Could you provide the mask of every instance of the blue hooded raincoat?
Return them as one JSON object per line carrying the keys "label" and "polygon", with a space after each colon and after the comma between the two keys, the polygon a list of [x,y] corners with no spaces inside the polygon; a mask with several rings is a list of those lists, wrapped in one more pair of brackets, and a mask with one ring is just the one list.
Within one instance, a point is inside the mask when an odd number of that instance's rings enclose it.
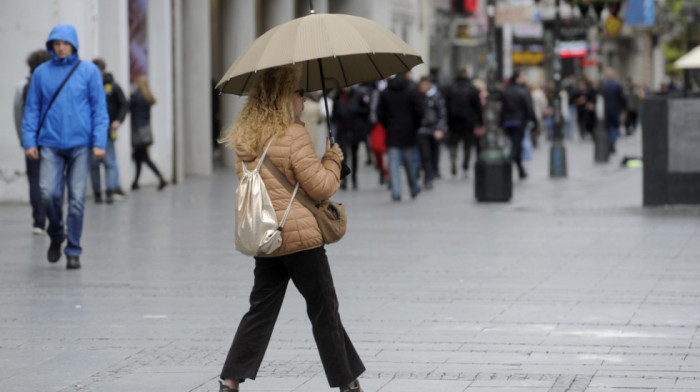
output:
{"label": "blue hooded raincoat", "polygon": [[[51,32],[45,44],[53,59],[39,66],[33,73],[26,100],[22,128],[22,141],[25,149],[40,146],[64,149],[84,146],[106,148],[107,134],[104,130],[109,128],[109,119],[107,111],[106,100],[102,79],[99,69],[91,62],[82,62],[57,96],[48,113],[37,138],[37,129],[53,95],[79,59],[78,52],[79,47],[76,30],[72,25],[57,25]],[[69,42],[75,49],[73,53],[62,60],[53,52],[52,40],[61,40]]]}

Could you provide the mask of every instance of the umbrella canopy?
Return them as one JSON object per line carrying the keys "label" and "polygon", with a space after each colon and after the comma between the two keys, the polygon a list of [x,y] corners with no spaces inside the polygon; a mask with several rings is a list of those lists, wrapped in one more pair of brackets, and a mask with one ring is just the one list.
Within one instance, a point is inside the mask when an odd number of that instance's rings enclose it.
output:
{"label": "umbrella canopy", "polygon": [[[421,56],[406,43],[386,28],[368,19],[344,14],[311,14],[272,28],[253,42],[232,65],[215,87],[221,92],[242,95],[246,93],[255,80],[257,71],[283,65],[302,64],[302,87],[308,91],[320,90],[324,86],[321,79],[322,71],[327,87],[343,87],[367,81],[383,79],[391,75],[407,71],[422,62]],[[318,67],[320,58],[322,68]]]}
{"label": "umbrella canopy", "polygon": [[700,46],[698,46],[693,49],[674,62],[674,67],[681,69],[687,69],[700,68]]}

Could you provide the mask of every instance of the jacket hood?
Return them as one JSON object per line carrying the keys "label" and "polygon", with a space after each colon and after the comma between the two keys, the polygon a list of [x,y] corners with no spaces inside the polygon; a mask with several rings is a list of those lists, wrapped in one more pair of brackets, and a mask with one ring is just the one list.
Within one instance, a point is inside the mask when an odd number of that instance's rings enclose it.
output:
{"label": "jacket hood", "polygon": [[76,49],[74,55],[77,55],[79,49],[77,33],[74,26],[65,24],[67,25],[58,25],[53,28],[46,42],[46,46],[47,50],[51,53],[52,57],[56,58],[51,42],[54,40],[60,40],[68,42]]}
{"label": "jacket hood", "polygon": [[388,86],[391,90],[398,91],[403,90],[408,87],[409,83],[408,79],[404,76],[399,74],[388,82]]}

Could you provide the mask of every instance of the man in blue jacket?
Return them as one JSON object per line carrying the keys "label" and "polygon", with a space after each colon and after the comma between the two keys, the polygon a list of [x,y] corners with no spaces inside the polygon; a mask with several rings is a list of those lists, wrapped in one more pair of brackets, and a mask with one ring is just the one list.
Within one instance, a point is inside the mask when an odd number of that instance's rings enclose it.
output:
{"label": "man in blue jacket", "polygon": [[[26,99],[22,130],[22,137],[25,154],[31,159],[40,159],[40,181],[41,195],[49,222],[47,233],[52,238],[47,254],[48,261],[54,263],[60,259],[62,242],[67,238],[68,243],[64,251],[67,257],[67,269],[80,269],[79,257],[82,251],[80,240],[82,229],[87,180],[91,153],[98,159],[104,159],[107,134],[103,131],[109,127],[109,122],[101,74],[97,66],[90,62],[80,62],[78,54],[78,40],[75,28],[70,25],[57,25],[51,32],[45,45],[53,59],[41,65],[34,72]],[[69,205],[66,223],[64,228],[62,205],[64,186],[68,188]]]}

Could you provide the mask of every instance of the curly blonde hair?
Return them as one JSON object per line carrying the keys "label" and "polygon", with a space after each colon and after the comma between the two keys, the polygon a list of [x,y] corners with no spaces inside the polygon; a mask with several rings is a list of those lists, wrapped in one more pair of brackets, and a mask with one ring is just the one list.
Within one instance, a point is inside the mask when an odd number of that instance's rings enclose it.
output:
{"label": "curly blonde hair", "polygon": [[267,140],[274,135],[282,135],[295,120],[293,102],[292,98],[300,77],[300,70],[294,66],[281,66],[260,71],[256,80],[250,91],[246,104],[235,120],[227,127],[225,136],[219,139],[220,143],[231,149],[240,142],[247,146],[250,151],[259,151]]}

